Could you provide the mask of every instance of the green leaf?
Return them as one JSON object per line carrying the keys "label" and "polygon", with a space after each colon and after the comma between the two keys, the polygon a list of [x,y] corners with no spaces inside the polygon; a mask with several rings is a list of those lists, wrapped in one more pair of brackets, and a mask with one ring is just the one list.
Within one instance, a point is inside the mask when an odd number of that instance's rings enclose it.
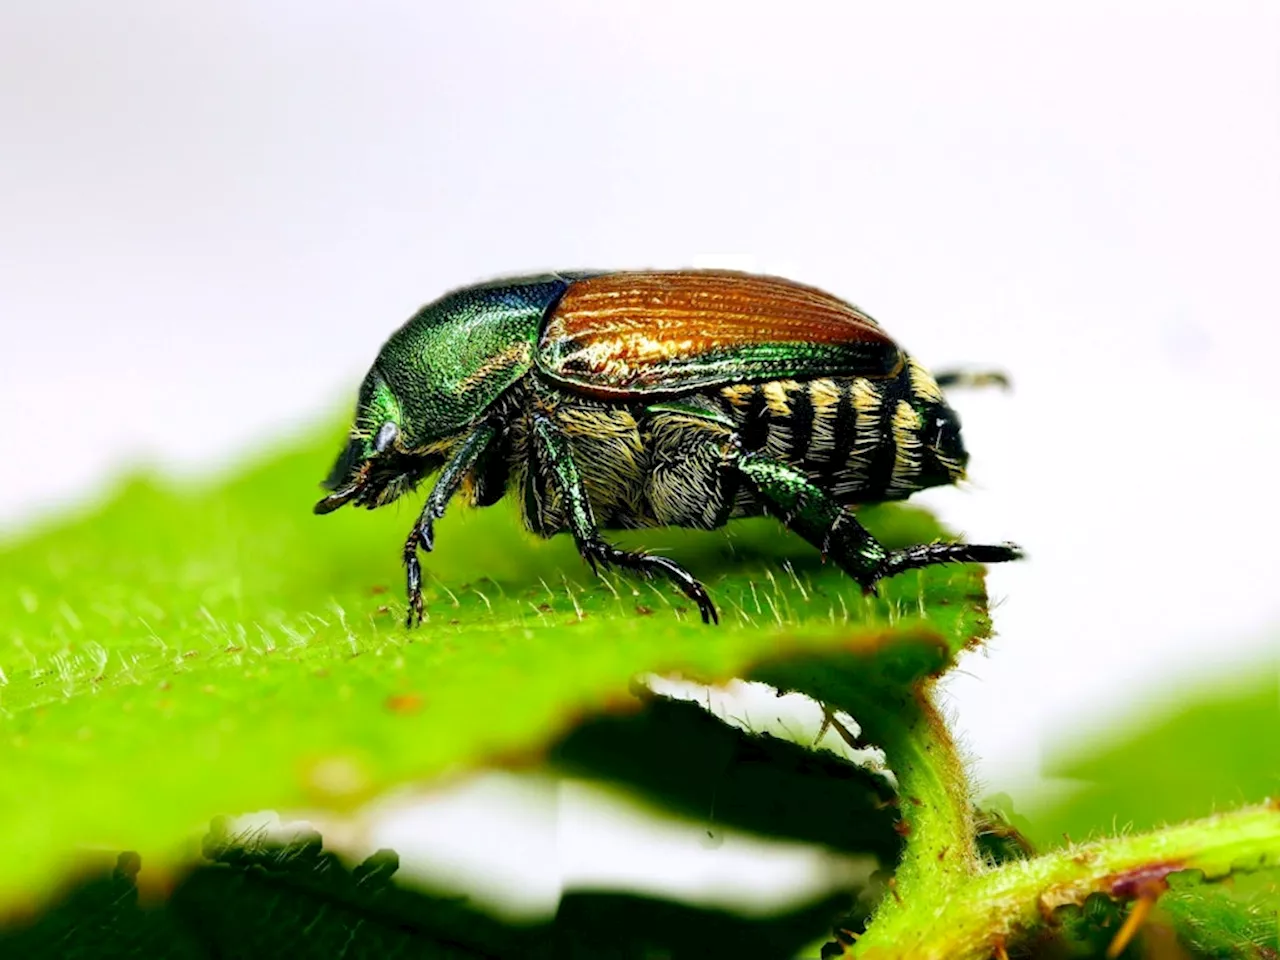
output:
{"label": "green leaf", "polygon": [[[520,530],[510,505],[448,515],[438,528],[438,549],[426,562],[430,621],[417,631],[404,630],[399,552],[417,505],[317,518],[309,511],[336,444],[327,440],[301,443],[213,485],[181,490],[147,478],[133,479],[80,518],[56,523],[0,549],[0,842],[0,908],[13,910],[36,901],[92,847],[141,852],[143,886],[163,865],[189,861],[210,817],[247,811],[352,807],[393,786],[492,764],[528,760],[588,716],[637,707],[628,685],[637,674],[671,671],[708,682],[755,674],[804,689],[864,690],[875,683],[903,683],[944,669],[957,651],[988,633],[981,569],[965,565],[896,576],[872,599],[771,521],[742,523],[726,534],[633,533],[622,541],[669,551],[705,580],[722,611],[721,628],[704,627],[686,601],[660,584],[591,576],[564,538],[540,543]],[[862,516],[890,545],[934,539],[941,529],[922,511],[888,507]]]}
{"label": "green leaf", "polygon": [[1280,796],[1280,664],[1263,664],[1243,676],[1226,679],[1204,689],[1181,689],[1163,698],[1164,707],[1153,710],[1146,699],[1140,713],[1118,717],[1108,737],[1084,743],[1064,739],[1046,765],[1045,775],[1076,781],[1078,787],[1065,797],[1022,803],[1033,841],[1046,846],[1060,845],[1064,832],[1076,840],[1122,827],[1144,829]]}
{"label": "green leaf", "polygon": [[1159,913],[1181,940],[1199,958],[1243,958],[1262,960],[1280,955],[1280,868],[1241,875],[1230,886],[1202,884],[1196,876],[1170,878],[1171,889],[1159,899]]}

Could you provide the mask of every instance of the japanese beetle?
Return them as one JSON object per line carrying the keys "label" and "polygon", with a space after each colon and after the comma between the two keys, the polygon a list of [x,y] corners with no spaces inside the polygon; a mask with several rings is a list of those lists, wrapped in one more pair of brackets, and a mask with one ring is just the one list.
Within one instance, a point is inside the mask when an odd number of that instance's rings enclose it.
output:
{"label": "japanese beetle", "polygon": [[349,502],[371,508],[392,502],[434,472],[439,476],[404,546],[409,626],[424,616],[418,550],[433,549],[433,525],[460,489],[476,507],[494,504],[510,489],[520,496],[526,525],[541,537],[570,531],[586,562],[668,577],[697,605],[705,623],[719,620],[703,584],[669,558],[620,550],[603,540],[600,529],[675,526],[714,529],[737,517],[772,514],[841,566],[868,592],[881,577],[940,562],[998,562],[1020,557],[1017,546],[935,543],[888,551],[859,524],[849,505],[905,498],[917,490],[962,479],[967,460],[958,421],[935,380],[864,312],[822,291],[778,278],[723,271],[670,272],[556,273],[495,281],[454,291],[421,309],[387,341],[360,388],[353,429],[325,485],[332,492],[314,506],[323,515]]}

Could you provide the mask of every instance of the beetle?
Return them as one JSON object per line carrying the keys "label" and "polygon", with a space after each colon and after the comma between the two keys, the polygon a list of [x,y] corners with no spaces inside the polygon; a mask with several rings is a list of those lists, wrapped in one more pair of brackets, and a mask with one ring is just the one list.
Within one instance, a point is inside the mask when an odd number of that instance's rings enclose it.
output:
{"label": "beetle", "polygon": [[967,463],[958,420],[939,386],[962,381],[963,375],[932,376],[864,311],[821,290],[777,277],[715,271],[563,272],[497,280],[456,290],[421,308],[386,342],[360,388],[351,435],[324,485],[329,492],[313,509],[322,515],[349,503],[373,509],[396,500],[431,474],[439,474],[404,545],[409,627],[424,616],[419,550],[432,551],[435,523],[459,491],[475,506],[491,506],[510,491],[520,498],[525,526],[543,538],[567,531],[592,569],[611,566],[670,579],[697,606],[704,623],[718,622],[717,610],[703,585],[671,558],[616,548],[601,536],[602,529],[678,526],[711,530],[736,517],[772,514],[835,562],[869,593],[882,577],[942,562],[1004,562],[1022,556],[1014,544],[931,543],[888,551],[857,521],[851,506],[904,498],[921,489],[960,481]]}

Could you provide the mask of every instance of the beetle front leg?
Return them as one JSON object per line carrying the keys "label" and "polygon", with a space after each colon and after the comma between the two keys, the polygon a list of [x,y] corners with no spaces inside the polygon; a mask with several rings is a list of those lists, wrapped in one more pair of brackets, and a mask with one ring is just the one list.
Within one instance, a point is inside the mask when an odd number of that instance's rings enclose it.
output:
{"label": "beetle front leg", "polygon": [[598,565],[620,567],[636,571],[647,577],[662,575],[677,585],[698,607],[703,623],[719,623],[718,614],[704,586],[682,567],[668,558],[635,552],[624,551],[607,543],[601,536],[580,474],[564,434],[548,417],[539,414],[533,417],[533,432],[538,453],[535,469],[545,469],[563,500],[568,521],[580,553],[594,571]]}
{"label": "beetle front leg", "polygon": [[1022,557],[1021,549],[1011,544],[985,545],[941,543],[920,545],[889,551],[872,536],[850,511],[832,499],[797,468],[758,453],[746,453],[737,458],[735,466],[788,526],[836,562],[869,593],[874,592],[877,580],[906,570],[946,562],[1002,562]]}
{"label": "beetle front leg", "polygon": [[443,516],[448,503],[460,487],[464,478],[474,467],[499,432],[492,424],[482,424],[464,439],[442,469],[404,546],[403,559],[406,571],[408,606],[405,625],[411,627],[423,621],[424,603],[421,586],[421,567],[418,556],[418,548],[430,553],[434,545],[433,522]]}

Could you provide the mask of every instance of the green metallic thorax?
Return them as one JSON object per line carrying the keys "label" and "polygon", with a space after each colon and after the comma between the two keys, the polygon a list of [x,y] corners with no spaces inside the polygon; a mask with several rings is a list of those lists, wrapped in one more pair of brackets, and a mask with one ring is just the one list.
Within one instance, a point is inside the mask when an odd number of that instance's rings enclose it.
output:
{"label": "green metallic thorax", "polygon": [[[459,432],[475,421],[503,393],[532,368],[534,347],[543,318],[572,280],[551,273],[543,276],[499,281],[456,291],[422,308],[386,342],[365,384],[381,379],[398,405],[399,448],[408,452]],[[357,426],[367,433],[377,432],[382,406]]]}

